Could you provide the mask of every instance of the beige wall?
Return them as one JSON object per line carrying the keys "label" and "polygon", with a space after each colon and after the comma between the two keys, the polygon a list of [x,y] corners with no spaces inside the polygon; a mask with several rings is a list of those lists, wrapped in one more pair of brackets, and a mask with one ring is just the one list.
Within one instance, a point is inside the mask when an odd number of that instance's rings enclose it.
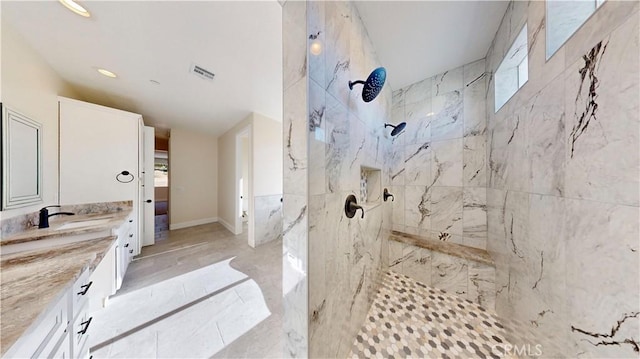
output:
{"label": "beige wall", "polygon": [[254,156],[253,165],[254,172],[259,180],[255,181],[254,186],[254,196],[262,196],[267,195],[282,194],[283,190],[283,183],[282,178],[283,172],[282,163],[283,153],[282,130],[282,123],[273,120],[259,114],[254,114],[253,129],[254,134],[253,139]]}
{"label": "beige wall", "polygon": [[3,104],[43,124],[43,203],[26,207],[0,212],[3,219],[37,211],[41,207],[58,203],[58,95],[75,98],[79,97],[69,86],[45,61],[41,56],[32,49],[7,21],[3,20],[1,24],[1,64],[2,72],[0,97]]}
{"label": "beige wall", "polygon": [[179,129],[171,129],[169,160],[170,165],[169,180],[171,196],[170,204],[170,229],[175,229],[217,221],[218,212],[217,208],[218,198],[218,148],[217,139],[211,136]]}

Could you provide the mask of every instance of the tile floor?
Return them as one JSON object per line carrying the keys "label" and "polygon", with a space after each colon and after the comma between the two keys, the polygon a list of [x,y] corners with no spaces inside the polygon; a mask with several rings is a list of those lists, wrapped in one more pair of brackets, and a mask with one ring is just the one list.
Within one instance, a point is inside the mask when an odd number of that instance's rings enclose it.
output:
{"label": "tile floor", "polygon": [[246,244],[246,235],[234,236],[218,223],[171,231],[167,238],[153,246],[143,248],[142,254],[131,263],[122,287],[106,308],[93,314],[94,322],[90,337],[91,354],[96,358],[110,357],[145,358],[196,358],[207,357],[232,358],[282,357],[281,240],[253,249]]}
{"label": "tile floor", "polygon": [[377,295],[371,307],[364,324],[355,340],[349,358],[358,358],[505,358],[504,348],[507,343],[504,327],[498,319],[496,314],[468,300],[451,295],[442,290],[429,287],[406,276],[393,272],[389,272],[384,275]]}

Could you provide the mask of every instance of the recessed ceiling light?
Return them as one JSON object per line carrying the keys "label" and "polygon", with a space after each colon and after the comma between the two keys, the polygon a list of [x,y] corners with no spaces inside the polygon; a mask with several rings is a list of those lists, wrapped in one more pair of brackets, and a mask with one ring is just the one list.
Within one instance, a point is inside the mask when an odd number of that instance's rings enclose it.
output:
{"label": "recessed ceiling light", "polygon": [[117,76],[116,74],[110,71],[100,68],[96,70],[103,75],[112,78],[116,78]]}
{"label": "recessed ceiling light", "polygon": [[67,8],[77,14],[84,17],[89,17],[91,16],[89,12],[82,6],[77,3],[73,0],[59,0],[59,2],[65,6]]}

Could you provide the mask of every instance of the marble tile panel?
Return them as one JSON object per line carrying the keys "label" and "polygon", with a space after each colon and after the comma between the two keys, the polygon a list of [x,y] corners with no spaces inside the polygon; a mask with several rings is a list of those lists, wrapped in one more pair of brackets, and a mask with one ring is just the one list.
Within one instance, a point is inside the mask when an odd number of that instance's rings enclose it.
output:
{"label": "marble tile panel", "polygon": [[433,116],[431,120],[431,130],[432,140],[440,140],[458,138],[463,137],[464,127],[463,98],[462,89],[461,89],[432,97],[432,108]]}
{"label": "marble tile panel", "polygon": [[443,73],[437,75],[432,78],[432,85],[431,92],[434,97],[454,91],[463,89],[463,67],[459,67],[452,70],[446,71]]}
{"label": "marble tile panel", "polygon": [[[326,43],[325,50],[325,89],[340,102],[344,107],[349,105],[350,91],[348,85],[348,81],[357,79],[350,79],[350,50],[351,10],[352,4],[348,2],[325,2],[324,6],[325,12],[325,39]],[[361,92],[363,86],[355,86],[353,91]]]}
{"label": "marble tile panel", "polygon": [[640,278],[640,259],[638,253],[638,240],[640,236],[638,220],[640,213],[638,207],[627,206],[580,200],[567,199],[566,202],[567,300],[571,330],[571,337],[576,344],[571,355],[577,355],[582,352],[587,352],[599,357],[627,357],[636,355],[637,337],[640,321],[640,287],[638,281],[633,279]]}
{"label": "marble tile panel", "polygon": [[640,86],[638,79],[640,73],[638,16],[633,16],[609,36],[599,42],[580,59],[567,68],[565,74],[566,138],[566,195],[570,197],[626,204],[640,206],[640,162],[637,155],[640,150],[640,122],[638,121]]}
{"label": "marble tile panel", "polygon": [[468,261],[468,276],[469,274],[467,299],[479,304],[480,305],[485,308],[495,310],[495,297],[496,293],[495,282],[495,267],[486,265],[472,261]]}
{"label": "marble tile panel", "polygon": [[282,238],[282,197],[281,193],[276,195],[266,196],[258,196],[254,198],[255,234],[255,247],[274,240],[278,240]]}
{"label": "marble tile panel", "polygon": [[405,178],[404,185],[429,185],[432,183],[431,174],[431,160],[432,156],[431,145],[429,142],[424,142],[426,143],[405,146],[404,166],[405,170],[404,176]]}
{"label": "marble tile panel", "polygon": [[285,91],[293,85],[306,77],[307,67],[307,51],[306,46],[307,42],[306,15],[307,4],[303,2],[292,1],[284,6],[282,18],[283,22],[283,52],[283,88]]}
{"label": "marble tile panel", "polygon": [[505,217],[506,195],[505,191],[489,188],[487,188],[487,249],[493,256],[502,258],[507,254],[506,229],[504,223]]}
{"label": "marble tile panel", "polygon": [[463,232],[463,225],[462,221],[463,209],[463,189],[459,187],[433,187],[430,189],[431,199],[431,224],[430,229],[439,232],[450,235],[456,235],[461,236]]}
{"label": "marble tile panel", "polygon": [[469,246],[486,249],[487,227],[487,207],[486,188],[470,187],[463,188],[463,235],[465,239],[464,244]]}
{"label": "marble tile panel", "polygon": [[445,290],[450,293],[466,297],[468,293],[468,265],[466,260],[444,254],[437,252],[432,252],[432,278],[431,282],[434,287]]}
{"label": "marble tile panel", "polygon": [[564,136],[565,132],[564,95],[564,82],[562,77],[558,77],[543,90],[532,98],[525,118],[527,122],[526,144],[527,148],[526,152],[530,160],[531,189],[533,193],[556,195],[564,195],[565,169],[565,145]]}
{"label": "marble tile panel", "polygon": [[285,193],[284,197],[283,216],[283,282],[282,280],[284,314],[283,327],[285,339],[284,352],[285,357],[308,356],[308,236],[308,204],[306,195],[289,195]]}
{"label": "marble tile panel", "polygon": [[412,144],[425,142],[431,140],[431,122],[433,117],[433,113],[431,109],[431,100],[429,99],[423,100],[425,101],[405,105],[405,111],[407,126],[403,133],[398,136],[404,136],[404,144]]}
{"label": "marble tile panel", "polygon": [[431,252],[426,249],[409,245],[405,245],[403,248],[403,258],[405,258],[402,264],[401,273],[415,280],[427,285],[431,285]]}
{"label": "marble tile panel", "polygon": [[405,260],[403,250],[404,252],[404,244],[400,242],[393,240],[387,240],[388,249],[389,255],[389,260],[388,265],[389,269],[394,271],[401,272],[402,270],[402,264]]}
{"label": "marble tile panel", "polygon": [[505,240],[507,249],[506,253],[508,257],[508,261],[511,267],[518,267],[522,266],[526,259],[525,247],[529,240],[529,194],[522,192],[508,191],[505,196],[503,227],[505,235]]}
{"label": "marble tile panel", "polygon": [[482,135],[485,133],[487,120],[486,111],[486,90],[487,75],[485,72],[485,60],[480,60],[463,66],[464,75],[463,103],[464,125],[464,136],[469,136]]}
{"label": "marble tile panel", "polygon": [[435,141],[431,143],[432,147],[433,159],[431,165],[431,178],[434,186],[457,186],[461,187],[463,184],[463,138],[442,141]]}
{"label": "marble tile panel", "polygon": [[307,92],[307,83],[306,78],[297,82],[290,88],[284,91],[284,118],[283,122],[284,136],[284,158],[283,189],[285,194],[306,194],[308,174],[307,170],[308,162],[308,124],[306,115],[308,110],[306,102]]}
{"label": "marble tile panel", "polygon": [[389,189],[394,198],[391,204],[392,209],[391,222],[395,225],[404,225],[405,221],[405,186],[391,186]]}
{"label": "marble tile panel", "polygon": [[325,181],[326,161],[326,109],[325,96],[326,92],[313,79],[309,83],[309,133],[308,137],[309,147],[309,176],[309,194],[313,195],[325,193],[326,187]]}
{"label": "marble tile panel", "polygon": [[504,171],[505,187],[511,190],[522,191],[526,192],[530,191],[531,175],[531,168],[527,145],[527,130],[529,125],[526,121],[526,109],[523,108],[507,118],[508,136],[506,143],[503,143],[504,155],[505,160],[502,164]]}
{"label": "marble tile panel", "polygon": [[326,96],[326,103],[326,145],[326,193],[333,193],[349,189],[349,164],[348,160],[350,153],[350,123],[351,119],[347,110],[341,103],[331,96]]}
{"label": "marble tile panel", "polygon": [[427,78],[420,81],[405,87],[393,93],[398,93],[398,97],[402,96],[406,104],[418,103],[430,100],[433,94],[432,89],[433,78]]}
{"label": "marble tile panel", "polygon": [[473,186],[477,187],[486,185],[487,169],[488,167],[486,159],[487,157],[486,136],[482,135],[478,136],[466,136],[463,140],[463,186]]}
{"label": "marble tile panel", "polygon": [[405,186],[405,226],[427,229],[431,227],[431,217],[434,213],[431,208],[432,194],[428,186]]}
{"label": "marble tile panel", "polygon": [[316,82],[321,88],[325,89],[325,73],[326,69],[325,62],[325,53],[324,49],[326,45],[325,16],[325,6],[323,1],[310,1],[306,3],[308,8],[307,27],[307,37],[309,53],[308,55],[309,63],[309,78]]}
{"label": "marble tile panel", "polygon": [[392,144],[391,146],[389,163],[390,171],[390,180],[391,184],[397,186],[405,184],[406,168],[404,160],[405,160],[405,147],[399,144]]}

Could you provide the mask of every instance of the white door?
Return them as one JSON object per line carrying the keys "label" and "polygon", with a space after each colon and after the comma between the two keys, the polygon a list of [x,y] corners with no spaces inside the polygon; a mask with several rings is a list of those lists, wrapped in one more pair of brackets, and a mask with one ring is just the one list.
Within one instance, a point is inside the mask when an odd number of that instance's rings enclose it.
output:
{"label": "white door", "polygon": [[144,128],[144,168],[143,187],[144,191],[143,214],[143,237],[142,246],[153,245],[155,242],[155,192],[154,179],[155,157],[155,128],[146,126]]}

